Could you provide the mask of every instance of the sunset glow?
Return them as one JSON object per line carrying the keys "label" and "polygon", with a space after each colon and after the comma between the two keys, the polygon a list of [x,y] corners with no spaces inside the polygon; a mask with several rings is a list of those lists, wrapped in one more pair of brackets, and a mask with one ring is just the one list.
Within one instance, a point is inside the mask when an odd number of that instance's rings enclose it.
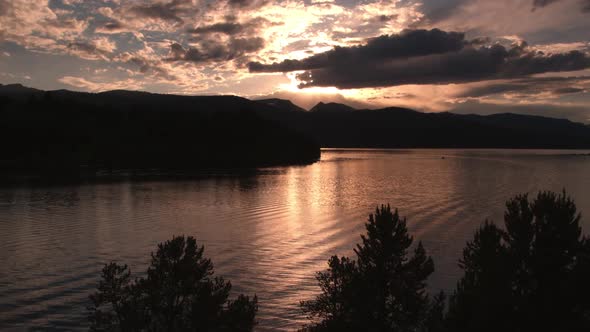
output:
{"label": "sunset glow", "polygon": [[[340,102],[363,108],[402,106],[424,111],[503,112],[512,105],[516,112],[532,113],[586,121],[590,103],[588,75],[590,42],[588,38],[588,11],[584,0],[528,1],[503,1],[465,0],[440,1],[372,0],[368,2],[299,0],[272,1],[246,0],[89,1],[69,0],[17,0],[0,2],[0,84],[18,83],[43,89],[72,89],[94,92],[121,89],[190,95],[233,94],[253,98],[284,97],[311,107],[311,96],[316,96],[315,100]],[[539,63],[545,58],[581,54],[577,59],[551,68],[530,68],[530,72],[472,73],[473,77],[463,76],[459,67],[443,74],[438,68],[447,67],[433,54],[411,55],[399,59],[379,52],[396,52],[420,42],[420,37],[403,38],[411,31],[438,29],[449,36],[455,31],[463,34],[464,51],[452,50],[444,56],[474,51],[482,53],[500,44],[506,51],[519,49],[519,58],[533,57]],[[301,64],[329,55],[334,50],[360,53],[349,58],[338,56],[312,64]],[[391,45],[373,49],[370,42],[379,37]],[[559,82],[541,78],[548,75],[559,77]],[[542,106],[543,111],[533,108],[532,104]],[[470,64],[466,58],[456,63]],[[301,79],[312,74],[313,80]]]}
{"label": "sunset glow", "polygon": [[314,87],[300,88],[299,86],[302,82],[296,78],[297,75],[303,73],[303,71],[294,71],[296,72],[285,73],[286,77],[291,81],[287,84],[281,84],[277,87],[279,91],[286,91],[294,93],[310,94],[315,95],[334,95],[338,94],[346,97],[353,98],[358,98],[362,96],[363,90],[359,89],[339,89],[335,87]]}

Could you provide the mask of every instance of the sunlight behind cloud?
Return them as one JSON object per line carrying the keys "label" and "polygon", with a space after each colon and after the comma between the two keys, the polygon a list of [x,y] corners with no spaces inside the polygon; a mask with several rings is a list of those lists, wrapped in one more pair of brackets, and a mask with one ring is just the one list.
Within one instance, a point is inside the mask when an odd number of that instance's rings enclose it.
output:
{"label": "sunlight behind cloud", "polygon": [[285,74],[290,81],[290,83],[284,84],[279,84],[279,90],[297,93],[312,94],[339,94],[345,97],[350,98],[360,98],[360,89],[339,89],[335,87],[317,87],[299,88],[300,81],[299,81],[296,76],[304,71],[296,71],[294,72],[287,73]]}

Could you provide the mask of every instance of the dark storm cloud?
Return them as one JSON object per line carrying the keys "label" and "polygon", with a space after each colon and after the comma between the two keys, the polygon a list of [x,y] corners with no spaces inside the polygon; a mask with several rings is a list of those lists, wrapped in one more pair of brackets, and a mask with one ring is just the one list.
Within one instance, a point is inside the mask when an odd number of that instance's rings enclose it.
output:
{"label": "dark storm cloud", "polygon": [[511,54],[512,49],[506,52],[505,63],[501,66],[500,71],[496,74],[507,77],[521,76],[549,72],[556,72],[582,70],[590,67],[590,58],[589,54],[579,51],[571,51],[564,53],[548,54],[548,55],[532,50],[526,50],[522,53],[518,51],[514,54]]}
{"label": "dark storm cloud", "polygon": [[508,48],[499,44],[480,46],[465,40],[463,33],[447,32],[436,30],[424,30],[404,31],[400,35],[379,37],[368,41],[366,45],[351,47],[338,47],[330,51],[318,54],[302,60],[287,60],[274,64],[249,63],[250,72],[285,72],[306,70],[296,77],[303,82],[300,87],[323,86],[334,86],[340,88],[382,87],[409,84],[438,84],[459,83],[502,78],[517,78],[540,73],[580,70],[590,67],[590,57],[585,53],[578,51],[554,54],[545,54],[529,48],[525,43]]}
{"label": "dark storm cloud", "polygon": [[369,61],[373,63],[395,59],[432,54],[438,54],[463,49],[465,41],[463,33],[447,32],[435,29],[433,30],[416,30],[404,31],[398,35],[386,35],[371,39],[364,46],[342,47],[336,47],[332,50],[314,55],[302,60],[286,60],[280,63],[264,64],[254,62],[249,64],[250,72],[286,72],[300,70],[309,70],[350,65],[364,63]]}
{"label": "dark storm cloud", "polygon": [[234,38],[226,42],[222,42],[211,40],[204,40],[199,43],[199,47],[192,47],[185,49],[182,45],[175,43],[171,45],[170,54],[166,61],[184,61],[196,63],[216,62],[233,60],[249,53],[255,52],[263,48],[265,44],[263,38]]}

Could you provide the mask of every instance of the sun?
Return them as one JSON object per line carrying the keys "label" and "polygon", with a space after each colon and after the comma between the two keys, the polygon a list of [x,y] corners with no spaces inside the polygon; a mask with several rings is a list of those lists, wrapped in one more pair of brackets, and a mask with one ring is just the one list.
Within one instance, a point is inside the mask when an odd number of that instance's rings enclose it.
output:
{"label": "sun", "polygon": [[293,71],[285,74],[290,82],[279,85],[279,89],[283,91],[287,91],[296,93],[313,94],[317,95],[322,94],[332,95],[337,94],[347,97],[357,97],[359,93],[358,89],[340,89],[336,87],[312,87],[300,88],[299,86],[301,82],[297,79],[297,75],[302,73],[305,71]]}

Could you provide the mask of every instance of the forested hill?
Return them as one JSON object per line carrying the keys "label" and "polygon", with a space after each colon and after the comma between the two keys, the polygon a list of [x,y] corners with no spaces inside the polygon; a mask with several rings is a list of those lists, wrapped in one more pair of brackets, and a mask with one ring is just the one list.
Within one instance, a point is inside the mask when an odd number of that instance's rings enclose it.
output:
{"label": "forested hill", "polygon": [[373,110],[356,110],[346,105],[320,103],[307,112],[286,111],[264,114],[270,118],[292,128],[317,141],[322,147],[347,148],[548,148],[590,148],[590,126],[561,119],[508,113],[483,116],[455,114],[446,112],[440,113],[424,113],[402,108],[393,107]]}
{"label": "forested hill", "polygon": [[0,168],[4,170],[12,169],[21,172],[74,172],[80,169],[129,169],[188,170],[208,168],[237,168],[273,165],[311,163],[320,157],[319,146],[311,140],[279,123],[260,116],[268,107],[244,98],[230,96],[208,97],[191,97],[124,91],[113,91],[95,94],[74,92],[63,90],[46,92],[15,85],[0,86],[0,137],[3,152],[0,158]]}

